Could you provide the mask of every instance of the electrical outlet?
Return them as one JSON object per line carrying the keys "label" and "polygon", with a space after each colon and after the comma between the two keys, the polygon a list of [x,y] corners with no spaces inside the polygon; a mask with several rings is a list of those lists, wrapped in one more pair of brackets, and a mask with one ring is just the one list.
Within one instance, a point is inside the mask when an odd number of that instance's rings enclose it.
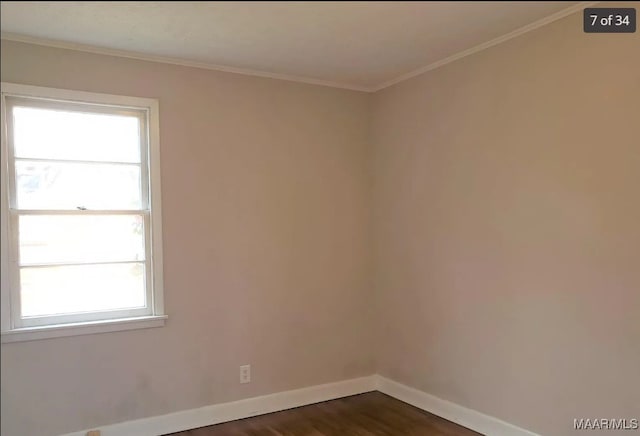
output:
{"label": "electrical outlet", "polygon": [[241,366],[240,367],[240,383],[244,384],[245,383],[249,383],[251,380],[251,369],[250,365],[243,365]]}

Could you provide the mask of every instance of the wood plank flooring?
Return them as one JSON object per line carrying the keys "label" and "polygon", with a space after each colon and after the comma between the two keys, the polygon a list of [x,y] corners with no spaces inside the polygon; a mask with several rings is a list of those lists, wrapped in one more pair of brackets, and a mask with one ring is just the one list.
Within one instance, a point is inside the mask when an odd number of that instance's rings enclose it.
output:
{"label": "wood plank flooring", "polygon": [[371,392],[363,394],[245,419],[177,433],[172,436],[388,436],[476,436],[480,434],[409,405],[379,392]]}

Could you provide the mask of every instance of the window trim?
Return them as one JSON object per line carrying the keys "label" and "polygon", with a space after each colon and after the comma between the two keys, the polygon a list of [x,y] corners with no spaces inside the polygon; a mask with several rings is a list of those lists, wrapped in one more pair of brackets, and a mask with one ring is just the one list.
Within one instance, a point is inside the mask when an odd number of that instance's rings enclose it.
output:
{"label": "window trim", "polygon": [[[141,217],[144,223],[145,260],[133,262],[144,264],[145,284],[145,300],[147,304],[143,307],[28,317],[12,316],[12,329],[79,323],[136,317],[150,316],[154,314],[153,299],[152,250],[151,236],[148,231],[151,224],[150,216],[148,147],[143,146],[149,144],[148,125],[149,112],[148,108],[125,108],[111,105],[107,106],[64,101],[47,100],[5,95],[5,109],[8,115],[17,107],[25,107],[58,110],[67,110],[85,113],[126,115],[137,118],[141,126],[140,147],[140,162],[118,162],[114,165],[127,165],[138,166],[140,170],[140,208],[132,211],[122,210],[112,210],[18,209],[15,203],[17,199],[17,190],[15,180],[16,160],[25,160],[15,156],[15,145],[13,141],[13,127],[10,123],[6,124],[9,202],[8,228],[10,237],[9,242],[9,270],[11,309],[13,314],[20,313],[21,303],[21,294],[18,288],[20,268],[25,264],[15,266],[11,264],[11,259],[18,259],[19,245],[13,228],[18,228],[19,218],[27,215],[68,215],[85,216],[94,214],[105,215],[124,215],[132,213]],[[82,163],[83,161],[43,158],[33,160],[41,162],[61,162]],[[89,262],[83,264],[120,264],[125,262]],[[80,266],[82,262],[63,262],[59,265]],[[111,163],[100,161],[84,161],[87,163],[102,165]]]}
{"label": "window trim", "polygon": [[[2,271],[0,300],[2,343],[62,336],[151,327],[163,325],[166,318],[164,311],[162,237],[159,132],[159,113],[158,100],[154,99],[33,86],[2,82],[1,87],[2,97],[0,102],[3,119],[1,123],[2,144],[1,148],[2,158],[0,199],[1,237],[0,250]],[[84,105],[95,105],[95,112],[100,112],[102,106],[111,106],[110,113],[113,113],[113,107],[121,107],[125,110],[145,111],[147,115],[143,124],[146,128],[147,146],[141,150],[141,187],[147,202],[139,212],[145,221],[145,239],[150,243],[148,265],[146,269],[147,282],[151,282],[147,295],[150,312],[143,314],[132,309],[132,316],[124,313],[116,318],[80,321],[52,324],[26,326],[16,320],[16,301],[11,295],[17,266],[9,264],[9,255],[13,247],[17,247],[17,234],[12,233],[10,228],[13,220],[9,203],[11,198],[9,194],[13,184],[10,179],[10,166],[8,136],[6,119],[7,109],[6,97],[15,98],[35,98],[72,106],[76,103]],[[44,101],[43,106],[50,106]]]}

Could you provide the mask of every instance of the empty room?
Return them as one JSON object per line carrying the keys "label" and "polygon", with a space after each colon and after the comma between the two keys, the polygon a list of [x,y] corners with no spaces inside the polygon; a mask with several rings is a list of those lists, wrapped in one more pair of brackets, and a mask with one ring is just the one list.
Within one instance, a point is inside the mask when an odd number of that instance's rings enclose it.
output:
{"label": "empty room", "polygon": [[637,31],[638,2],[482,1],[223,1],[107,2],[1,1],[1,275],[1,436],[560,436],[640,434],[640,37]]}

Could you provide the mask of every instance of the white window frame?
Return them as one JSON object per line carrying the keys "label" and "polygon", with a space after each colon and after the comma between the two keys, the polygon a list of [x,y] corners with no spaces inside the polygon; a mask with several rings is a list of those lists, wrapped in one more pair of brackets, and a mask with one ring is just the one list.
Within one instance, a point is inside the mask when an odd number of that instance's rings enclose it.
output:
{"label": "white window frame", "polygon": [[[163,290],[159,128],[159,112],[158,101],[154,99],[105,94],[33,86],[2,82],[1,87],[1,131],[2,137],[0,183],[1,224],[0,228],[1,282],[1,335],[3,343],[84,334],[163,326],[166,318],[164,311]],[[141,174],[142,210],[126,211],[54,211],[56,215],[73,214],[129,214],[143,215],[145,234],[146,307],[142,308],[23,318],[20,314],[20,302],[17,223],[19,215],[51,214],[52,211],[16,211],[14,202],[16,197],[11,125],[7,123],[9,108],[22,100],[29,100],[29,106],[35,106],[76,109],[98,113],[122,113],[139,117],[143,134],[141,141]]]}

